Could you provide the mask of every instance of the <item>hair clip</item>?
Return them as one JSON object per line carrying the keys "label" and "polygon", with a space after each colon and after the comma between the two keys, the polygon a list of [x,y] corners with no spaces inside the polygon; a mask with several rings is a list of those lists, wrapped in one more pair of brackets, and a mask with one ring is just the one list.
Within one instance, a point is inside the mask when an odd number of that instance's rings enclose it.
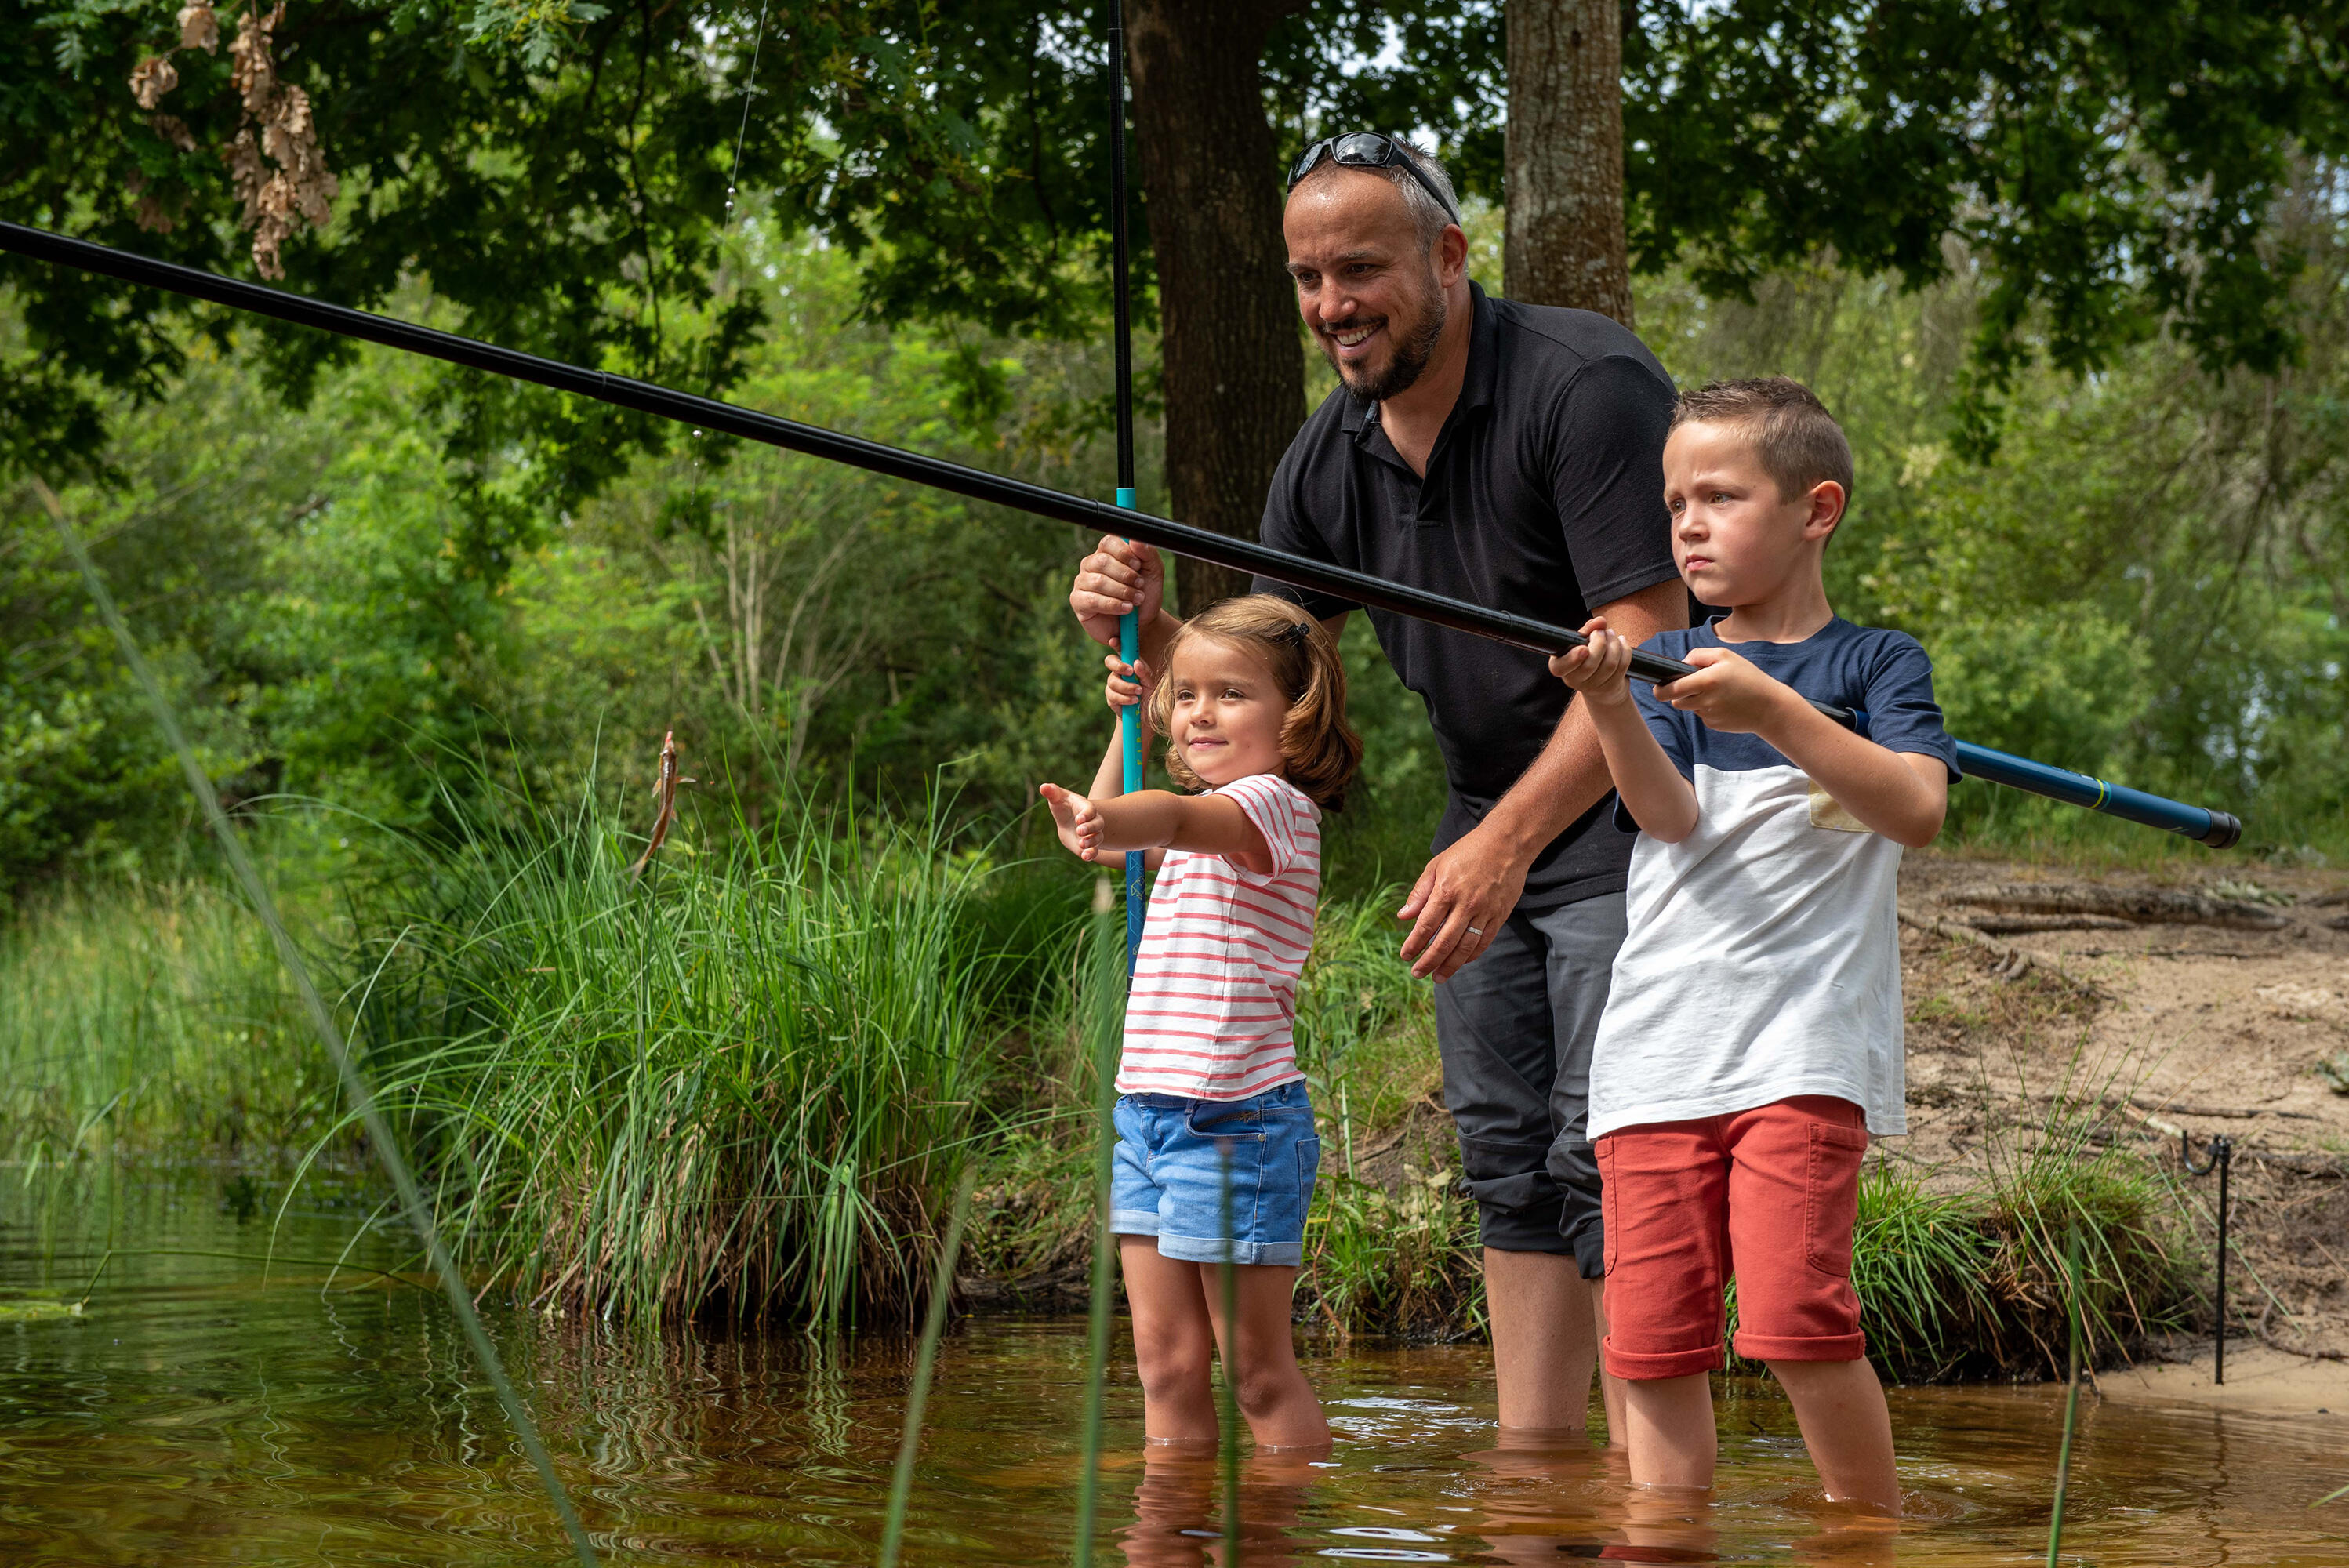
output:
{"label": "hair clip", "polygon": [[1276,640],[1286,645],[1301,647],[1309,644],[1314,628],[1310,623],[1300,621],[1290,624],[1273,635]]}

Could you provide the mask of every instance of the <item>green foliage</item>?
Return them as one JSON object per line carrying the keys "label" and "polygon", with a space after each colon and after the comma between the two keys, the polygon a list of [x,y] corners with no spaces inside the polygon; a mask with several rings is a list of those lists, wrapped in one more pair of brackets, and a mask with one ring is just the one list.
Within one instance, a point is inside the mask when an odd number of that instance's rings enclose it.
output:
{"label": "green foliage", "polygon": [[2205,372],[2282,370],[2297,347],[2289,298],[2303,257],[2269,225],[2303,157],[2349,153],[2348,39],[2337,7],[2206,3],[2145,9],[2107,4],[1827,5],[1775,0],[1729,7],[1641,6],[1627,28],[1625,129],[1633,252],[1650,272],[1683,261],[1708,291],[1741,294],[1774,271],[1827,253],[1860,275],[1897,274],[1912,289],[1950,276],[1954,239],[1984,283],[1958,437],[1975,452],[1996,444],[1993,402],[2041,353],[2067,373],[2093,372],[2159,330],[2172,334]]}
{"label": "green foliage", "polygon": [[[2292,304],[2305,343],[2301,362],[2271,376],[2203,377],[2186,345],[2142,342],[2085,382],[2047,368],[2016,376],[2001,452],[1980,465],[1959,455],[1966,343],[1984,286],[1967,276],[1917,294],[1823,269],[1765,281],[1752,305],[1708,300],[1684,284],[1642,296],[1650,338],[1682,382],[1777,371],[1809,380],[1843,420],[1854,441],[1858,479],[1849,515],[1827,557],[1831,596],[1843,614],[1913,632],[1936,658],[1938,689],[1955,735],[2183,799],[2209,800],[2244,816],[2257,849],[2340,852],[2349,824],[2349,754],[2336,717],[2349,706],[2349,581],[2341,571],[2349,452],[2349,319],[2339,308],[2349,246],[2339,215],[2340,165],[2308,169],[2288,200],[2287,238],[2308,261]],[[2154,835],[2004,790],[1975,787],[1954,793],[1951,838],[2087,847],[2146,856],[2176,851]]]}
{"label": "green foliage", "polygon": [[336,1119],[336,1078],[280,970],[267,934],[243,903],[207,882],[125,884],[60,894],[40,903],[0,934],[0,1157],[40,1164],[117,1152],[146,1157],[226,1154],[262,1168],[291,1161]]}
{"label": "green foliage", "polygon": [[[301,231],[283,252],[286,287],[362,308],[388,304],[415,274],[429,277],[433,308],[471,336],[706,391],[728,387],[760,322],[758,298],[740,294],[683,335],[679,312],[707,310],[724,223],[755,7],[656,8],[407,0],[390,7],[297,5],[282,26],[278,75],[308,95],[324,160],[343,188],[326,232]],[[147,115],[126,85],[136,65],[179,44],[173,5],[8,0],[0,7],[0,118],[10,150],[0,189],[8,217],[212,270],[242,270],[241,207],[224,159],[246,110],[230,77],[230,50],[178,49],[178,85]],[[28,331],[5,357],[8,412],[0,470],[34,466],[57,479],[94,460],[113,398],[152,402],[186,365],[189,322],[219,345],[242,329],[219,311],[11,258],[0,259],[0,284],[16,291]],[[673,432],[651,418],[454,370],[434,375],[434,397],[450,415],[438,429],[468,500],[459,559],[492,576],[563,507],[599,490],[641,452],[667,449]],[[350,345],[295,328],[257,329],[268,383],[300,406],[327,366],[350,362]],[[776,183],[775,141],[761,136],[744,147],[740,180],[760,190]]]}
{"label": "green foliage", "polygon": [[968,1157],[1013,962],[976,943],[972,912],[987,892],[986,863],[952,853],[940,820],[864,820],[805,812],[718,848],[684,832],[640,882],[625,872],[635,848],[591,800],[559,814],[509,799],[496,818],[471,817],[460,854],[423,871],[411,892],[369,919],[360,1021],[379,1097],[411,1138],[454,1247],[523,1295],[636,1316],[688,1315],[709,1308],[829,1320],[913,1297],[940,1210]]}

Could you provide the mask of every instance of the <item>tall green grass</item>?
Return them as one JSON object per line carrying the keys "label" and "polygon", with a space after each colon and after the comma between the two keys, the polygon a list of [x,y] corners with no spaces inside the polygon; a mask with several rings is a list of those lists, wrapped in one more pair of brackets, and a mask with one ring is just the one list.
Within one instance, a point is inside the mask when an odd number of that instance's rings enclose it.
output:
{"label": "tall green grass", "polygon": [[0,1158],[54,1161],[101,1148],[138,1155],[233,1155],[264,1161],[283,1160],[310,1145],[336,1114],[333,1070],[311,1037],[264,931],[239,898],[211,883],[126,882],[59,891],[25,909],[0,931]]}
{"label": "tall green grass", "polygon": [[673,1315],[715,1309],[837,1321],[870,1305],[901,1311],[917,1296],[951,1191],[982,1125],[978,1106],[999,1076],[995,1051],[1032,961],[989,938],[989,863],[951,842],[942,809],[905,820],[805,810],[760,831],[738,822],[715,848],[681,832],[641,882],[624,873],[636,847],[592,800],[560,819],[512,801],[502,820],[469,820],[456,851],[371,915],[357,1006],[378,1083],[441,1194],[442,1225],[468,1258],[531,1299],[609,1314]]}
{"label": "tall green grass", "polygon": [[[481,1282],[577,1310],[655,1318],[712,1311],[833,1321],[875,1309],[900,1317],[923,1293],[955,1181],[971,1164],[980,1181],[968,1258],[982,1274],[1076,1287],[1089,1247],[1090,1106],[1096,1088],[1076,974],[1088,877],[1061,861],[998,862],[932,806],[897,816],[803,810],[776,825],[686,822],[643,882],[624,875],[639,845],[592,799],[559,814],[484,789],[499,810],[470,819],[395,879],[347,889],[348,911],[313,928],[378,1090],[434,1190],[442,1227]],[[64,1160],[104,1150],[285,1162],[357,1148],[257,922],[227,892],[192,882],[67,892],[0,931],[0,1158]],[[2084,1240],[2079,1303],[2093,1358],[2183,1320],[2193,1282],[2176,1239],[2176,1183],[2110,1140],[2091,1093],[2067,1086],[2044,1121],[1994,1138],[1988,1170],[1965,1191],[1931,1191],[1894,1165],[1872,1164],[1861,1190],[1854,1274],[1875,1356],[1903,1378],[2052,1371],[2063,1358],[2064,1238],[2075,1222]],[[1482,1329],[1481,1249],[1440,1110],[1429,992],[1395,956],[1394,889],[1327,901],[1300,996],[1297,1035],[1328,1151],[1309,1224],[1299,1314],[1325,1332],[1458,1338]]]}

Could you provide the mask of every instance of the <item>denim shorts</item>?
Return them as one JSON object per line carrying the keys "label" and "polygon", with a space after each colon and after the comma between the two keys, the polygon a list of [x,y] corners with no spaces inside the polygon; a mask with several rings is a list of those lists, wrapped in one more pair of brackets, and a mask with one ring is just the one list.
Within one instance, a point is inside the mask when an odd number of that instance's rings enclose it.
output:
{"label": "denim shorts", "polygon": [[1117,1100],[1112,1226],[1120,1234],[1154,1235],[1162,1255],[1185,1261],[1300,1267],[1304,1228],[1319,1164],[1319,1148],[1306,1084],[1294,1081],[1253,1097],[1236,1100],[1210,1100],[1153,1093],[1124,1095]]}

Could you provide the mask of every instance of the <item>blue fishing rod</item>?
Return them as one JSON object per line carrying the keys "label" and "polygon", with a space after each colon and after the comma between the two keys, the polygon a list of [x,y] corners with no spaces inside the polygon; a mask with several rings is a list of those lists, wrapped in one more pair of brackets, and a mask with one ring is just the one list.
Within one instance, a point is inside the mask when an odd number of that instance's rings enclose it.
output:
{"label": "blue fishing rod", "polygon": [[[1360,604],[1553,655],[1585,645],[1579,632],[1481,606],[1149,514],[628,377],[560,362],[391,318],[10,222],[0,222],[0,250],[392,348],[832,461],[1137,542]],[[2231,813],[2171,799],[1960,740],[1957,758],[1964,774],[2226,849],[2240,841],[2243,826]],[[1671,681],[1691,673],[1693,667],[1652,653],[1634,652],[1630,673],[1645,682]],[[1865,715],[1815,703],[1827,717],[1864,729]]]}

